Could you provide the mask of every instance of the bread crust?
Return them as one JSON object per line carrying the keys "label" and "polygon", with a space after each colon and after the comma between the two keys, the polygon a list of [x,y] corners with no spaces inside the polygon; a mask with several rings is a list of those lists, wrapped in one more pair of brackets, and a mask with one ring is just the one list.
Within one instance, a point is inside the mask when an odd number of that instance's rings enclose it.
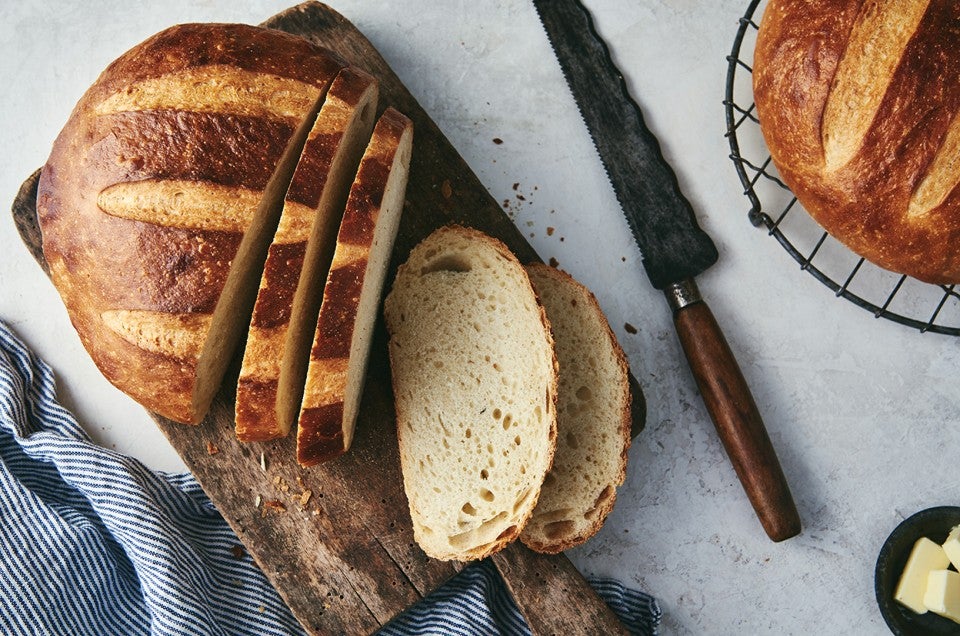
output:
{"label": "bread crust", "polygon": [[[392,108],[387,108],[378,120],[357,172],[337,235],[335,249],[323,293],[323,299],[316,325],[303,399],[298,419],[297,460],[304,467],[332,459],[346,452],[352,440],[356,414],[355,404],[363,385],[370,342],[358,343],[356,339],[371,329],[376,318],[382,284],[403,204],[409,166],[409,146],[413,132],[412,120]],[[367,315],[361,305],[364,289],[369,286],[367,293],[377,292]],[[400,198],[386,201],[388,187],[401,188],[391,196]],[[377,228],[390,222],[393,226],[378,233]],[[394,210],[384,210],[387,205],[400,206]],[[379,272],[375,266],[377,256],[381,260]],[[388,212],[394,216],[388,219],[383,218]],[[377,237],[382,244],[375,244]]]}
{"label": "bread crust", "polygon": [[[137,206],[137,189],[148,192],[155,182],[179,181],[188,189],[211,183],[218,198],[234,190],[240,203],[262,191],[301,120],[287,109],[266,114],[261,106],[245,112],[244,86],[235,87],[240,96],[229,112],[208,112],[173,108],[132,110],[129,103],[115,111],[99,107],[113,95],[136,90],[139,82],[158,80],[188,68],[216,83],[216,69],[226,66],[248,70],[251,77],[290,78],[303,94],[297,103],[316,101],[343,63],[338,58],[300,38],[261,28],[238,25],[191,25],[172,27],[138,45],[110,65],[79,102],[56,141],[41,174],[37,204],[45,257],[77,332],[97,366],[114,385],[151,410],[178,422],[197,423],[207,406],[193,404],[199,356],[182,350],[144,349],[139,346],[157,313],[171,324],[180,317],[196,331],[205,324],[188,318],[212,313],[219,302],[226,278],[243,235],[237,228],[220,227],[215,218],[131,219],[129,209]],[[103,313],[127,309],[138,313],[122,314],[133,321],[117,330],[117,321],[105,325]],[[118,184],[130,184],[122,197],[101,199],[101,193]],[[253,212],[238,208],[232,222],[243,227]],[[146,195],[141,203],[156,207],[157,200]],[[205,332],[195,335],[205,342]]]}
{"label": "bread crust", "polygon": [[317,305],[304,297],[316,295],[316,290],[303,288],[319,284],[321,280],[312,280],[315,270],[323,277],[329,264],[329,249],[308,250],[309,240],[330,240],[342,214],[350,179],[359,161],[376,110],[377,82],[371,75],[349,66],[342,70],[333,82],[306,142],[285,196],[283,211],[274,237],[268,251],[252,316],[236,394],[236,436],[243,442],[261,442],[286,436],[297,411],[281,402],[292,398],[281,385],[285,382],[302,384],[308,345],[305,325],[315,320]]}
{"label": "bread crust", "polygon": [[[949,0],[911,0],[878,4],[864,0],[771,0],[764,14],[758,35],[753,72],[754,94],[762,131],[778,173],[810,214],[828,232],[858,254],[887,269],[933,283],[948,284],[960,282],[960,187],[960,169],[960,87],[955,70],[960,63],[960,47],[956,46],[956,25],[960,19],[960,4]],[[902,50],[890,50],[896,41],[903,44]]]}

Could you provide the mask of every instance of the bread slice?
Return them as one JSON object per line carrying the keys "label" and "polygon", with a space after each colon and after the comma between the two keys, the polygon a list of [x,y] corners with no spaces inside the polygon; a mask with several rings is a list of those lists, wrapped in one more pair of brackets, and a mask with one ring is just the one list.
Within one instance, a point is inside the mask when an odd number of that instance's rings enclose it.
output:
{"label": "bread slice", "polygon": [[310,341],[321,298],[318,292],[330,265],[335,233],[343,213],[349,187],[374,123],[378,93],[376,79],[358,69],[348,68],[341,71],[333,82],[311,129],[285,196],[281,218],[268,252],[250,324],[236,395],[236,435],[244,442],[264,441],[287,435],[299,409],[309,356]]}
{"label": "bread slice", "polygon": [[453,226],[438,229],[413,249],[406,264],[401,266],[385,305],[402,471],[416,541],[429,556],[446,560],[480,559],[497,551],[519,535],[536,504],[545,475],[550,466],[556,441],[556,363],[549,326],[524,270],[504,244],[476,230]]}
{"label": "bread slice", "polygon": [[348,198],[325,285],[309,361],[298,422],[297,457],[301,465],[308,466],[343,454],[351,444],[370,351],[371,335],[377,314],[384,281],[403,206],[412,149],[413,125],[410,119],[389,107],[379,119],[363,156]]}
{"label": "bread slice", "polygon": [[552,468],[545,479],[538,504],[519,538],[525,545],[539,552],[557,553],[584,542],[598,531],[613,507],[617,488],[625,478],[628,451],[631,441],[631,400],[626,359],[593,294],[566,273],[544,264],[527,265],[527,271],[552,327],[559,367],[557,414],[557,445]]}
{"label": "bread slice", "polygon": [[264,28],[224,24],[189,24],[172,27],[136,46],[110,65],[80,100],[55,143],[39,181],[38,208],[44,251],[53,279],[85,348],[110,382],[151,410],[179,422],[196,423],[204,416],[246,328],[267,248],[279,217],[283,197],[301,148],[328,86],[345,63],[299,37]]}

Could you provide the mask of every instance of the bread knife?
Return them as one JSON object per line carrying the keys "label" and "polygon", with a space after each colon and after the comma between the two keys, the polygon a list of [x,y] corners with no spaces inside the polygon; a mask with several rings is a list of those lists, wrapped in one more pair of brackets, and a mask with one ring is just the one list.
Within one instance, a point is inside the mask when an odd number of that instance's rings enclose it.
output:
{"label": "bread knife", "polygon": [[656,137],[645,125],[641,110],[628,91],[623,76],[616,67],[586,8],[577,0],[534,0],[534,4],[642,255],[644,268],[653,286],[665,293],[680,341],[708,411],[735,470],[768,536],[774,541],[782,541],[800,533],[800,519],[783,472],[759,412],[729,345],[693,279],[716,262],[718,253],[711,239],[698,225],[692,207],[680,190],[675,173],[665,160]]}

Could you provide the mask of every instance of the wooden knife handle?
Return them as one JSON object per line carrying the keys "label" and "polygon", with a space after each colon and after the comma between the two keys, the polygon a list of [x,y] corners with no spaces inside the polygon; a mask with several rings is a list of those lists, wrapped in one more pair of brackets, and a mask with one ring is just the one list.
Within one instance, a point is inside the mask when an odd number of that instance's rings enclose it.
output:
{"label": "wooden knife handle", "polygon": [[737,474],[768,536],[776,543],[799,534],[801,525],[798,513],[781,467],[749,388],[715,318],[691,279],[670,286],[665,291],[674,311],[674,322],[682,346],[708,411]]}

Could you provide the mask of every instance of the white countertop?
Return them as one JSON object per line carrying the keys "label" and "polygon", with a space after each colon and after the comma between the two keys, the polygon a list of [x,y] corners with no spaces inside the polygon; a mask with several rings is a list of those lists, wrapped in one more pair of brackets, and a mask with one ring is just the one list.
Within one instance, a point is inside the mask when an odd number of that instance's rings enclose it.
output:
{"label": "white countertop", "polygon": [[[508,212],[545,260],[552,258],[595,291],[648,398],[648,426],[631,449],[628,479],[602,533],[569,555],[584,573],[611,576],[658,596],[667,633],[886,633],[873,598],[873,569],[880,544],[901,518],[932,505],[960,505],[960,382],[960,339],[920,332],[872,316],[834,295],[799,268],[776,242],[747,222],[747,201],[729,159],[722,103],[727,55],[748,0],[619,0],[588,3],[692,204],[720,252],[720,262],[698,279],[743,368],[777,449],[805,525],[801,536],[776,545],[765,537],[724,454],[680,352],[666,305],[644,276],[637,251],[530,2],[441,2],[334,0],[331,4],[368,35],[498,201],[509,200]],[[30,0],[0,7],[0,97],[1,199],[11,203],[21,181],[42,163],[75,102],[106,64],[131,46],[172,23],[192,21],[258,22],[289,5],[283,0],[45,2]],[[179,471],[184,466],[143,410],[104,381],[78,342],[54,289],[25,251],[9,219],[0,223],[0,316],[55,369],[61,398],[95,439],[162,470]]]}

